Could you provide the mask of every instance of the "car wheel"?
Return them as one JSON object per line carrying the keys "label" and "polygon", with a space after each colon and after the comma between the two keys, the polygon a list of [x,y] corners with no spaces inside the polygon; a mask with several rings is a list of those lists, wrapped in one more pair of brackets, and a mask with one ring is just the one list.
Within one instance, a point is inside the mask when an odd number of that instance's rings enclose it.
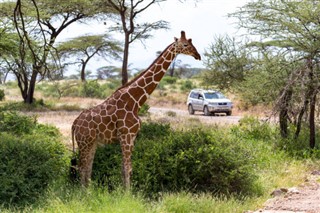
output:
{"label": "car wheel", "polygon": [[204,107],[204,112],[205,116],[210,116],[211,114],[207,106]]}
{"label": "car wheel", "polygon": [[195,112],[191,104],[188,105],[188,110],[190,115],[193,115]]}
{"label": "car wheel", "polygon": [[230,111],[226,112],[227,117],[228,116],[231,116],[232,115],[232,111]]}

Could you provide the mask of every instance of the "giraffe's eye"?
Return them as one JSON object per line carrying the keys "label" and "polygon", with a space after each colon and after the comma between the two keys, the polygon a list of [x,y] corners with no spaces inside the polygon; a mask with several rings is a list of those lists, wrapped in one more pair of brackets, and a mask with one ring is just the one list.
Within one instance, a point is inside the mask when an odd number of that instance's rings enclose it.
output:
{"label": "giraffe's eye", "polygon": [[189,45],[187,44],[183,44],[184,47],[187,47]]}

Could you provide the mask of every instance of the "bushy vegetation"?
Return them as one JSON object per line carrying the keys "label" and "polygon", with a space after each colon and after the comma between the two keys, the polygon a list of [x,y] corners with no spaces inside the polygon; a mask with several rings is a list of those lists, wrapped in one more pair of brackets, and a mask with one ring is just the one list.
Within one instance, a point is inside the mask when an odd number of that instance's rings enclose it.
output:
{"label": "bushy vegetation", "polygon": [[193,81],[187,80],[185,82],[184,80],[180,88],[182,91],[188,91],[194,88],[194,86],[192,82]]}
{"label": "bushy vegetation", "polygon": [[109,96],[115,89],[121,85],[122,84],[118,81],[114,80],[107,81],[103,83],[95,80],[86,80],[88,81],[81,83],[83,82],[76,81],[72,82],[66,82],[60,81],[62,82],[49,83],[45,82],[37,85],[37,88],[41,91],[47,96],[60,98],[61,97],[82,97],[101,98],[105,98]]}
{"label": "bushy vegetation", "polygon": [[23,102],[9,102],[5,103],[0,107],[0,111],[8,111],[12,110],[19,111],[45,111],[51,108],[52,107],[48,104],[46,102],[45,104],[43,99],[39,99],[38,101],[36,98],[32,104],[27,104]]}
{"label": "bushy vegetation", "polygon": [[161,81],[166,83],[169,84],[175,84],[177,82],[178,78],[176,77],[174,77],[168,76],[167,75],[163,77]]}
{"label": "bushy vegetation", "polygon": [[50,183],[59,178],[65,173],[66,163],[66,149],[60,142],[60,133],[55,127],[39,124],[36,122],[35,118],[20,115],[14,112],[0,112],[0,171],[0,203],[4,205],[22,205],[34,202],[45,192]]}
{"label": "bushy vegetation", "polygon": [[[54,184],[44,195],[42,194],[52,180],[64,176],[65,161],[63,159],[64,148],[56,148],[62,145],[55,142],[56,130],[36,123],[34,118],[30,118],[30,124],[24,116],[19,124],[23,127],[17,126],[19,137],[12,136],[8,127],[3,128],[4,133],[0,134],[1,144],[22,148],[17,150],[23,150],[20,157],[13,154],[18,152],[3,153],[8,148],[1,148],[1,159],[9,159],[4,156],[15,156],[10,158],[12,163],[5,162],[0,165],[12,165],[12,171],[29,171],[27,180],[23,174],[16,177],[6,175],[0,176],[2,185],[10,185],[11,181],[23,179],[23,183],[19,182],[19,187],[25,186],[20,191],[25,192],[23,201],[36,201],[36,205],[24,208],[25,211],[51,212],[56,211],[65,212],[69,211],[82,212],[90,211],[94,212],[109,211],[118,212],[125,211],[128,203],[136,208],[137,212],[185,212],[191,210],[195,212],[243,212],[257,205],[267,199],[271,190],[277,187],[292,186],[303,180],[307,168],[293,157],[277,143],[278,139],[277,129],[265,123],[251,117],[247,117],[240,121],[240,125],[235,125],[230,128],[216,127],[212,128],[190,129],[185,131],[172,129],[169,124],[144,123],[136,141],[133,157],[132,193],[124,193],[118,188],[122,186],[121,173],[121,150],[119,144],[108,145],[97,150],[93,171],[93,179],[96,184],[85,190],[62,182]],[[13,198],[9,200],[8,193],[2,191],[2,203],[13,203],[18,195],[10,194]],[[158,197],[160,202],[150,202],[146,197]],[[1,208],[6,212],[12,212],[18,209],[12,208]],[[10,114],[12,119],[16,119],[14,114]],[[18,125],[11,121],[10,125]],[[13,189],[6,186],[7,191]],[[11,141],[3,144],[2,141]],[[44,196],[39,200],[40,194]],[[35,176],[30,175],[30,170]],[[34,181],[28,181],[30,177]],[[19,161],[19,166],[15,165]]]}
{"label": "bushy vegetation", "polygon": [[[240,143],[234,143],[233,138],[224,135],[226,132],[214,131],[207,129],[196,129],[188,131],[174,131],[168,125],[151,123],[149,124],[144,124],[140,133],[137,139],[133,156],[133,184],[136,190],[141,191],[149,195],[155,195],[161,192],[177,192],[181,191],[218,193],[219,194],[229,195],[234,193],[239,194],[247,194],[256,193],[254,188],[257,177],[253,170],[253,158]],[[116,144],[112,146],[106,146],[98,151],[96,156],[94,167],[100,180],[102,175],[108,183],[109,188],[113,183],[121,183],[121,177],[120,173],[121,163],[121,155],[120,146]],[[107,157],[113,160],[106,160]]]}

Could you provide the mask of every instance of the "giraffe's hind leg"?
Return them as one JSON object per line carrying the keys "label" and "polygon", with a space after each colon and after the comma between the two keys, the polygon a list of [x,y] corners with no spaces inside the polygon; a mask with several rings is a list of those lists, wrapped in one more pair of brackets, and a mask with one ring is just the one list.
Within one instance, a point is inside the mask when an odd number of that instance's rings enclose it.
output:
{"label": "giraffe's hind leg", "polygon": [[81,185],[85,186],[86,187],[89,185],[91,178],[93,161],[97,146],[97,143],[93,142],[85,144],[87,145],[86,147],[82,147],[82,149],[79,149],[79,165],[80,181]]}

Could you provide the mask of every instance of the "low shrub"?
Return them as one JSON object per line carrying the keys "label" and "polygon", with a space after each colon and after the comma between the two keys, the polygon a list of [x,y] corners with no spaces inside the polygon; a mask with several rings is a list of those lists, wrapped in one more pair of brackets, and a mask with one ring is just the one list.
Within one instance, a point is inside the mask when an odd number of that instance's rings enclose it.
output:
{"label": "low shrub", "polygon": [[180,88],[182,91],[186,91],[191,90],[194,86],[192,82],[193,81],[187,80],[183,82]]}
{"label": "low shrub", "polygon": [[[2,130],[0,134],[0,203],[3,205],[22,205],[34,202],[43,194],[50,183],[58,179],[64,174],[66,174],[67,163],[66,156],[67,151],[64,145],[60,141],[60,133],[56,128],[48,125],[37,124],[33,119],[26,116],[20,116],[15,113],[1,113],[0,121]],[[12,125],[16,128],[7,128]]]}
{"label": "low shrub", "polygon": [[255,117],[251,116],[247,116],[239,120],[239,125],[235,126],[234,126],[230,129],[232,130],[234,134],[238,134],[238,135],[247,139],[267,140],[271,140],[273,138],[277,137],[278,135],[276,132],[276,128],[272,128],[272,127],[269,123],[262,121]]}
{"label": "low shrub", "polygon": [[0,114],[0,132],[7,132],[13,134],[19,135],[24,134],[30,134],[36,126],[36,121],[35,117],[25,116],[21,116],[19,113],[15,112],[9,112],[1,111]]}
{"label": "low shrub", "polygon": [[50,105],[46,104],[43,99],[34,99],[34,100],[32,104],[28,104],[23,102],[10,102],[6,103],[0,107],[0,111],[11,111],[15,110],[20,111],[46,111],[49,107],[50,109]]}
{"label": "low shrub", "polygon": [[100,98],[104,97],[100,84],[96,81],[91,81],[84,82],[80,90],[80,95],[84,97],[99,98]]}
{"label": "low shrub", "polygon": [[164,82],[168,84],[175,84],[177,82],[178,78],[177,77],[165,76],[164,76],[162,80]]}
{"label": "low shrub", "polygon": [[[255,193],[255,182],[257,178],[253,170],[253,158],[247,150],[238,143],[234,143],[231,138],[217,131],[195,129],[184,132],[182,131],[175,131],[166,125],[150,123],[152,124],[144,124],[142,130],[137,138],[135,147],[132,158],[133,164],[133,173],[132,180],[134,190],[142,191],[149,196],[157,196],[161,192],[176,192],[180,191],[203,192],[217,193],[226,195],[235,194],[246,194]],[[104,147],[103,157],[96,157],[94,169],[99,171],[100,175],[104,172],[108,180],[121,180],[121,155],[120,146],[115,144],[113,148],[109,146]],[[118,174],[118,178],[110,176]],[[110,161],[106,156],[112,156]],[[110,186],[111,182],[106,183]]]}

